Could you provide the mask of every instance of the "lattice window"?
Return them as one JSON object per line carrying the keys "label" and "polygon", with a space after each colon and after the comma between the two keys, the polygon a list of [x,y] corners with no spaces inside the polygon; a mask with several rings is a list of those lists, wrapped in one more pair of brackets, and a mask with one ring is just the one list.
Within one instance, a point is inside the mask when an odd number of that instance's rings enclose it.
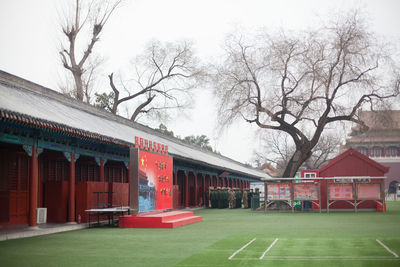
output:
{"label": "lattice window", "polygon": [[[5,157],[7,155],[0,154],[0,191],[7,191],[8,189],[8,185],[7,172],[8,174],[7,165],[8,165],[6,160]],[[1,150],[0,153],[2,152]]]}
{"label": "lattice window", "polygon": [[362,154],[368,156],[368,148],[366,147],[357,147],[356,150]]}
{"label": "lattice window", "polygon": [[373,147],[371,150],[370,156],[373,157],[382,157],[383,155],[383,148],[381,147]]}
{"label": "lattice window", "polygon": [[122,182],[126,183],[128,182],[127,171],[125,165],[121,162],[109,161],[105,166],[105,181],[108,182],[117,182],[121,183]]}
{"label": "lattice window", "polygon": [[81,156],[78,160],[76,164],[76,181],[99,181],[100,177],[99,176],[99,167],[93,158]]}
{"label": "lattice window", "polygon": [[43,180],[46,181],[68,181],[69,169],[69,163],[65,160],[53,159],[46,158],[43,162]]}
{"label": "lattice window", "polygon": [[13,155],[7,163],[7,167],[8,185],[8,189],[11,190],[17,190],[18,182],[18,158],[15,156],[17,155]]}
{"label": "lattice window", "polygon": [[396,147],[395,147],[391,146],[393,147],[388,147],[386,150],[386,156],[389,157],[397,157],[399,154],[399,149]]}
{"label": "lattice window", "polygon": [[20,180],[19,182],[20,190],[28,190],[29,172],[29,160],[27,156],[19,155],[19,160],[20,170],[19,175],[20,173]]}

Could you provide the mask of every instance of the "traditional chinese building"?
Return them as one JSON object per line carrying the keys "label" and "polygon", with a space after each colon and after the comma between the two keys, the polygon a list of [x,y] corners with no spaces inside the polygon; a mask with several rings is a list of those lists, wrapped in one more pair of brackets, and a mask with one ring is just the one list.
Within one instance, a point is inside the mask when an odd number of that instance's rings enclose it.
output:
{"label": "traditional chinese building", "polygon": [[400,110],[391,110],[387,111],[362,111],[358,114],[369,128],[367,131],[363,131],[361,126],[358,125],[352,128],[350,135],[342,149],[346,149],[352,147],[361,153],[369,157],[384,166],[389,168],[389,170],[386,174],[385,189],[390,192],[389,187],[394,187],[394,184],[400,182]]}
{"label": "traditional chinese building", "polygon": [[[205,193],[208,187],[213,186],[248,188],[251,181],[256,181],[266,176],[265,172],[251,168],[233,160],[185,143],[178,139],[166,136],[150,128],[65,96],[57,92],[0,70],[0,225],[27,224],[34,227],[37,222],[37,208],[47,208],[47,222],[74,222],[80,215],[83,221],[87,220],[85,210],[101,205],[108,206],[133,206],[133,212],[137,212],[141,209],[152,209],[163,204],[151,202],[151,196],[158,195],[159,199],[172,197],[173,208],[204,205]],[[155,191],[146,171],[150,165],[157,171],[156,180],[163,184],[172,186],[160,188]],[[137,200],[141,197],[149,202],[132,203],[132,198]],[[162,163],[158,158],[166,158]],[[166,172],[171,169],[171,176]],[[172,166],[168,163],[171,157]]]}
{"label": "traditional chinese building", "polygon": [[[388,172],[388,168],[366,156],[354,149],[350,148],[333,159],[331,160],[325,165],[318,170],[320,177],[349,177],[348,181],[350,184],[354,182],[350,177],[369,177],[360,182],[362,183],[368,184],[371,183],[381,183],[381,179],[374,179],[374,177],[383,177]],[[327,183],[344,183],[343,179],[338,181],[332,180],[330,181],[322,180],[320,184],[321,204],[322,209],[327,209],[327,196],[330,192],[327,192]],[[355,207],[348,202],[339,202],[332,205],[331,209],[352,209]],[[374,201],[368,200],[359,205],[357,209],[376,209],[377,205]],[[354,199],[353,195],[348,199]]]}

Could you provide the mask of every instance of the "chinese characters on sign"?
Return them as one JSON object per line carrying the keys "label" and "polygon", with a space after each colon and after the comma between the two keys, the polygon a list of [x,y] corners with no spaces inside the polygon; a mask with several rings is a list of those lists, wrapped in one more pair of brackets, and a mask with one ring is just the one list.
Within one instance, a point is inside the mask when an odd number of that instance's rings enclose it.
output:
{"label": "chinese characters on sign", "polygon": [[330,183],[329,186],[329,199],[334,200],[352,200],[353,198],[353,188],[352,184],[347,184],[343,183],[343,184]]}
{"label": "chinese characters on sign", "polygon": [[366,199],[364,200],[371,199],[380,199],[381,197],[381,191],[380,184],[357,184],[357,198],[360,199]]}
{"label": "chinese characters on sign", "polygon": [[139,212],[154,210],[165,209],[172,209],[172,164],[173,166],[172,157],[164,155],[141,150],[139,150],[139,172],[140,176],[139,187]]}
{"label": "chinese characters on sign", "polygon": [[168,154],[168,146],[163,144],[157,143],[157,142],[135,136],[135,147],[140,149],[163,154]]}
{"label": "chinese characters on sign", "polygon": [[290,188],[290,184],[288,183],[277,183],[273,184],[268,184],[267,187],[267,199],[270,200],[289,200],[291,199]]}
{"label": "chinese characters on sign", "polygon": [[297,183],[299,184],[294,184],[294,199],[297,200],[317,200],[319,199],[318,194],[318,184],[308,183]]}

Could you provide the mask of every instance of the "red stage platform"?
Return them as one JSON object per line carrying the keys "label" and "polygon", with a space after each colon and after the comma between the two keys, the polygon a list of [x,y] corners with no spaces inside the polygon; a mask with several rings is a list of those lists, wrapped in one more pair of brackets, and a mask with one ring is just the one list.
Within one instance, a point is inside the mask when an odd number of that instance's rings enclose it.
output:
{"label": "red stage platform", "polygon": [[122,228],[174,228],[202,221],[202,216],[194,216],[192,211],[171,211],[169,212],[161,212],[148,214],[143,214],[123,216],[119,217],[119,227]]}

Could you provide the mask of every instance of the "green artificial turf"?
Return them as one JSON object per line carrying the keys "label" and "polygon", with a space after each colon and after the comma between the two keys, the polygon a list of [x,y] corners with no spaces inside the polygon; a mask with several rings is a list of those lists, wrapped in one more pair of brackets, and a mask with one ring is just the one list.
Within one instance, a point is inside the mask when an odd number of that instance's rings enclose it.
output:
{"label": "green artificial turf", "polygon": [[[400,259],[396,258],[375,240],[378,239],[394,252],[400,255],[400,202],[388,202],[388,212],[333,212],[329,214],[323,213],[261,213],[240,209],[231,210],[205,209],[196,211],[195,215],[203,216],[203,222],[174,229],[124,229],[103,227],[80,230],[36,237],[0,242],[0,266],[172,266],[176,265],[181,266],[400,266]],[[229,260],[232,254],[254,238],[257,239]],[[261,261],[259,258],[277,237],[278,240]]]}

